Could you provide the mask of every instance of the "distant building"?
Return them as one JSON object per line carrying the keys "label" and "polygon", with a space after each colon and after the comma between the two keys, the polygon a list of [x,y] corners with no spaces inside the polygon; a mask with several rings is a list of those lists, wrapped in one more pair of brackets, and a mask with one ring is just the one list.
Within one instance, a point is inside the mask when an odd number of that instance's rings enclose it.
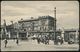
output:
{"label": "distant building", "polygon": [[71,40],[69,39],[73,39],[75,41],[73,42],[79,41],[79,29],[65,29],[64,32],[64,41],[67,42]]}
{"label": "distant building", "polygon": [[[17,24],[14,23],[13,25],[11,24],[12,25],[7,25],[5,29],[3,24],[3,26],[1,26],[1,37],[2,39],[9,38],[16,38],[17,34],[17,28],[18,28]],[[6,32],[5,30],[6,28]],[[6,36],[7,34],[7,38]]]}

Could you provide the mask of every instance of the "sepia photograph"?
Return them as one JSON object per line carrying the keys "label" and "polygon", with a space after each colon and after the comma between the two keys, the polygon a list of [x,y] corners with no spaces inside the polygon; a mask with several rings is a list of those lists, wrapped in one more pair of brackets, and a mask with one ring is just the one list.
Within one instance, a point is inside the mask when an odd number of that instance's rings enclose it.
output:
{"label": "sepia photograph", "polygon": [[79,51],[79,2],[77,1],[1,1],[1,19],[0,34],[1,48],[0,46],[1,51]]}

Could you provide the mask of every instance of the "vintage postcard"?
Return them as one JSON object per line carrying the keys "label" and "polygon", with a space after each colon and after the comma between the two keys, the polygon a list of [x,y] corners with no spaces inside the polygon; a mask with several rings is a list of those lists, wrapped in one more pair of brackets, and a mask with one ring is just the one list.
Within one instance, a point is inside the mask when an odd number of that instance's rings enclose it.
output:
{"label": "vintage postcard", "polygon": [[77,1],[1,1],[1,31],[0,35],[1,43],[1,51],[79,51],[79,2]]}

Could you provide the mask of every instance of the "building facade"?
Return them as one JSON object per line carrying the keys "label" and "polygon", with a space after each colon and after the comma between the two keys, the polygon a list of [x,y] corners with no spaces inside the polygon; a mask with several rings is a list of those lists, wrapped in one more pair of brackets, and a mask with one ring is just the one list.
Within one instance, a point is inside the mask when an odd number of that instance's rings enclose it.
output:
{"label": "building facade", "polygon": [[21,19],[21,20],[17,22],[19,23],[16,23],[6,26],[6,23],[4,23],[4,24],[1,28],[1,36],[0,34],[1,38],[5,39],[3,38],[6,38],[7,35],[7,38],[13,38],[11,39],[16,38],[25,39],[32,36],[36,35],[37,36],[41,35],[42,36],[49,35],[51,40],[55,40],[57,36],[62,36],[65,42],[67,42],[71,39],[72,39],[76,42],[79,41],[79,30],[77,29],[78,30],[73,29],[69,29],[65,30],[64,28],[64,31],[60,30],[56,30],[56,35],[54,34],[55,32],[55,24],[54,24],[56,19],[54,17],[47,15],[49,16],[39,16],[39,17],[35,19],[32,17],[30,18],[32,19],[26,20]]}
{"label": "building facade", "polygon": [[[32,16],[30,20],[22,20],[18,21],[19,27],[19,34],[20,32],[19,37],[27,37],[29,34],[29,36],[32,35],[37,35],[35,36],[42,35],[49,35],[51,33],[49,32],[54,32],[55,27],[53,26],[55,26],[54,23],[55,18],[52,17],[48,15],[49,16],[41,16],[36,19],[35,20]],[[21,32],[24,32],[23,31],[27,33],[25,35],[21,35],[20,36]]]}
{"label": "building facade", "polygon": [[79,30],[77,29],[68,29],[64,30],[64,40],[65,42],[69,42],[71,40],[75,41],[73,42],[78,42],[79,44]]}

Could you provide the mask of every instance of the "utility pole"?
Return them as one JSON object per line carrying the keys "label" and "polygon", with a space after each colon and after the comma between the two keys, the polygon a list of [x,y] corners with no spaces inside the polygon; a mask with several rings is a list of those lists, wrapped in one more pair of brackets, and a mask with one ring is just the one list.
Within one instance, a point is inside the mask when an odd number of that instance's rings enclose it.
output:
{"label": "utility pole", "polygon": [[56,6],[54,9],[54,18],[55,16],[54,23],[54,44],[56,44]]}
{"label": "utility pole", "polygon": [[4,28],[5,40],[7,37],[6,32],[7,34],[6,25],[6,21],[4,19]]}
{"label": "utility pole", "polygon": [[11,33],[13,36],[14,34],[14,26],[13,21],[11,21],[12,25],[11,28],[12,26]]}

